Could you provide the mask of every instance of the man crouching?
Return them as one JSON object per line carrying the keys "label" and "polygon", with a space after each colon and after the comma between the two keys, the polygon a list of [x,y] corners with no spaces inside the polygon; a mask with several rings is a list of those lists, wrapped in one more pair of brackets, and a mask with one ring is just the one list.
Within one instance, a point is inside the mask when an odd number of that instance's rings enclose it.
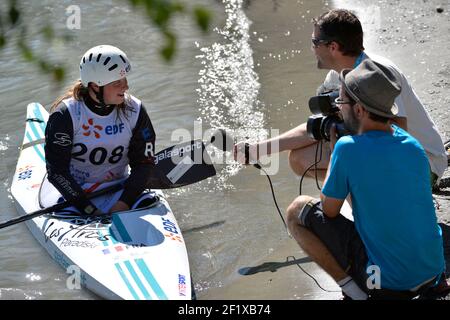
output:
{"label": "man crouching", "polygon": [[[336,104],[340,107],[345,126],[353,134],[341,138],[336,142],[335,129],[331,131],[331,148],[332,154],[320,200],[305,196],[297,197],[289,207],[287,212],[288,226],[291,233],[303,250],[339,284],[345,296],[354,299],[366,299],[370,296],[380,297],[380,292],[392,294],[399,298],[412,298],[446,279],[442,277],[445,267],[441,229],[438,225],[429,184],[430,169],[426,153],[417,140],[396,125],[390,125],[389,120],[398,113],[394,101],[401,91],[400,82],[387,68],[369,59],[352,70],[346,69],[341,72],[340,79],[342,84]],[[354,223],[340,214],[341,207],[348,195],[352,203]],[[367,270],[379,272],[379,285],[374,289]]]}

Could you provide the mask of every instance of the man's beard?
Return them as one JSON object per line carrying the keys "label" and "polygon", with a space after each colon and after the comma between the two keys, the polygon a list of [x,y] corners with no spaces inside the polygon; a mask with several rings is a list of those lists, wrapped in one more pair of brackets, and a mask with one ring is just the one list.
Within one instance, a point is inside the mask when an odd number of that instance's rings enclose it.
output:
{"label": "man's beard", "polygon": [[322,57],[318,55],[316,55],[317,64],[317,68],[320,69],[329,69],[325,64],[323,60],[323,57]]}
{"label": "man's beard", "polygon": [[348,115],[347,119],[344,119],[344,124],[347,129],[351,134],[352,135],[356,135],[359,131],[360,125],[360,121],[356,118],[355,113],[353,108],[353,106],[348,114]]}
{"label": "man's beard", "polygon": [[317,60],[317,68],[320,69],[329,69],[325,67],[323,61],[318,59]]}

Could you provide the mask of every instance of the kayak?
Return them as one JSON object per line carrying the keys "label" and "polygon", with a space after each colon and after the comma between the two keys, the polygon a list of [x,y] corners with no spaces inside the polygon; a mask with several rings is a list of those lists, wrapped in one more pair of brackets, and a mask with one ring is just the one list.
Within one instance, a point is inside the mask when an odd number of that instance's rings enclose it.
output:
{"label": "kayak", "polygon": [[[148,300],[184,300],[192,298],[190,269],[187,252],[183,237],[174,215],[161,190],[150,190],[148,194],[151,201],[135,209],[106,216],[90,217],[80,217],[66,210],[56,213],[43,215],[26,221],[27,226],[33,235],[55,261],[64,268],[71,278],[66,283],[75,286],[79,284],[105,299]],[[46,191],[45,183],[46,172],[44,146],[45,128],[49,114],[39,103],[30,103],[27,108],[25,133],[21,149],[11,187],[11,192],[20,216],[43,209],[43,202],[60,198],[51,194],[56,191]],[[118,197],[121,191],[92,199],[95,203]],[[101,188],[110,186],[115,182],[109,182],[95,187]]]}

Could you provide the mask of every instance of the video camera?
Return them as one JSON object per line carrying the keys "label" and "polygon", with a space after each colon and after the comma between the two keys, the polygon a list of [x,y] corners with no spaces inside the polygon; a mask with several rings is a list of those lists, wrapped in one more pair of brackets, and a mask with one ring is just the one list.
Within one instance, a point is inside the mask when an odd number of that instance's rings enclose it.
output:
{"label": "video camera", "polygon": [[335,99],[339,96],[339,91],[328,91],[316,96],[310,97],[309,104],[310,111],[314,114],[307,119],[307,132],[310,137],[316,140],[323,140],[330,141],[330,131],[332,124],[336,124],[336,130],[338,138],[339,138],[345,135],[349,135],[350,133],[346,128],[339,112],[341,112],[335,103]]}

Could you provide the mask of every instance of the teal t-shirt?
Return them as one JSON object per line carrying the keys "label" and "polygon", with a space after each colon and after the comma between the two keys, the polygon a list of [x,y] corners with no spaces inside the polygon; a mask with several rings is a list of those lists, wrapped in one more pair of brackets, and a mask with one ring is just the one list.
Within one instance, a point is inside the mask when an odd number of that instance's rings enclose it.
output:
{"label": "teal t-shirt", "polygon": [[350,192],[351,194],[355,226],[365,246],[369,260],[368,264],[380,267],[381,287],[393,290],[408,290],[443,272],[445,267],[443,251],[442,232],[437,222],[429,180],[430,170],[426,153],[418,141],[399,127],[392,126],[394,132],[370,131],[360,135],[342,137],[336,144],[332,156],[330,175],[322,191],[325,196],[344,200]]}

